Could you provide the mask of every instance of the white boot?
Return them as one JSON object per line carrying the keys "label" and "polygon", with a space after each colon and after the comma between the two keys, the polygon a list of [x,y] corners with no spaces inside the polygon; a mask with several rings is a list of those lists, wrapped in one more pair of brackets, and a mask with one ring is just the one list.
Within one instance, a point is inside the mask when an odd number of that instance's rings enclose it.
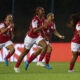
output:
{"label": "white boot", "polygon": [[68,70],[68,72],[74,72],[74,70]]}
{"label": "white boot", "polygon": [[35,65],[43,67],[46,66],[41,62],[37,62],[37,64]]}
{"label": "white boot", "polygon": [[17,74],[18,73],[20,72],[19,68],[15,67],[14,66],[14,70]]}

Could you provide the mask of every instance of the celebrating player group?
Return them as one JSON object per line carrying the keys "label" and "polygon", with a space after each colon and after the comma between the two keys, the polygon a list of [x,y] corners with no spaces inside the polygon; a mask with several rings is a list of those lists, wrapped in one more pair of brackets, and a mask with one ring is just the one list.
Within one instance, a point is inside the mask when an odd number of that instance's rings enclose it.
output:
{"label": "celebrating player group", "polygon": [[[30,56],[28,60],[25,61],[25,70],[27,70],[29,66],[29,65],[40,53],[40,57],[38,62],[37,63],[38,66],[42,66],[48,69],[52,69],[53,68],[49,65],[50,55],[51,57],[52,48],[49,42],[51,33],[53,33],[53,34],[61,39],[65,39],[65,37],[59,33],[56,29],[56,26],[54,20],[54,14],[52,13],[48,13],[45,19],[45,12],[44,8],[40,7],[37,7],[35,10],[35,15],[32,20],[30,24],[29,31],[28,31],[24,40],[24,48],[22,53],[19,57],[17,61],[15,66],[14,67],[14,71],[16,72],[20,72],[20,71],[19,67],[25,55],[27,55],[30,50],[35,43],[37,46],[37,48],[35,52]],[[13,43],[11,40],[12,40],[14,36],[13,32],[14,24],[12,20],[12,14],[8,14],[5,19],[0,25],[0,49],[3,49],[1,48],[6,47],[7,50],[9,50],[9,53],[8,54],[4,59],[6,66],[8,66],[8,59],[12,56],[15,51]],[[74,32],[75,29],[75,31],[74,36],[71,42],[71,50],[73,54],[73,55],[70,65],[69,72],[73,72],[74,71],[73,68],[75,63],[78,56],[80,55],[78,51],[79,51],[80,45],[80,13],[76,13],[78,14],[74,14],[71,16],[70,23],[68,26],[72,28]],[[42,62],[42,61],[45,56],[45,66]]]}

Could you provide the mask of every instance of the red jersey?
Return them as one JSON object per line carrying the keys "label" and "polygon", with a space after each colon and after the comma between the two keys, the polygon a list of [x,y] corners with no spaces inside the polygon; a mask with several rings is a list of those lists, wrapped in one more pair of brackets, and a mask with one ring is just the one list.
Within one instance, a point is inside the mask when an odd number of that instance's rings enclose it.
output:
{"label": "red jersey", "polygon": [[[50,34],[51,34],[51,32],[52,32],[56,30],[55,23],[54,22],[52,22],[50,24],[48,24],[49,25],[43,28],[43,33],[44,33],[44,35],[42,34],[42,37],[44,37],[45,38],[45,36],[47,37],[47,40],[50,40]],[[44,36],[44,35],[46,35]]]}
{"label": "red jersey", "polygon": [[41,31],[34,33],[33,34],[33,30],[38,28],[43,25],[44,21],[44,17],[41,18],[43,19],[39,19],[38,16],[35,16],[32,20],[31,24],[29,28],[28,35],[29,36],[32,38],[36,38],[40,35],[37,34]]}
{"label": "red jersey", "polygon": [[1,29],[3,28],[7,28],[9,26],[4,22],[3,21],[0,25],[0,43],[4,43],[10,40],[11,36],[11,32],[12,32],[14,26],[12,26],[9,30],[8,28],[7,32],[3,33],[1,33]]}
{"label": "red jersey", "polygon": [[76,25],[74,36],[71,41],[72,42],[80,44],[80,37],[78,33],[80,30],[80,20]]}

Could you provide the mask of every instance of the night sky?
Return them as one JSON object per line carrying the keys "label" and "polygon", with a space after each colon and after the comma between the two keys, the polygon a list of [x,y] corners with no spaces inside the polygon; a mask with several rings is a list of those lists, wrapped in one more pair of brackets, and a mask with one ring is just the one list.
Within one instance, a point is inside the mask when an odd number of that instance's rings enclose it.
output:
{"label": "night sky", "polygon": [[[15,0],[14,11],[14,19],[15,27],[14,31],[15,37],[14,42],[23,42],[24,40],[25,35],[28,30],[31,20],[32,19],[34,15],[34,11],[37,6],[41,6],[45,8],[45,10],[46,14],[50,12],[51,10],[51,0]],[[57,29],[60,33],[66,36],[66,39],[65,40],[61,40],[56,37],[52,35],[51,38],[51,40],[49,41],[54,42],[70,42],[73,35],[72,32],[73,31],[66,26],[66,25],[69,21],[69,18],[72,13],[75,13],[80,11],[80,0],[53,0],[55,1],[54,3],[54,7],[55,21]],[[6,14],[11,13],[12,13],[12,0],[0,0],[0,22],[3,21],[6,15]]]}

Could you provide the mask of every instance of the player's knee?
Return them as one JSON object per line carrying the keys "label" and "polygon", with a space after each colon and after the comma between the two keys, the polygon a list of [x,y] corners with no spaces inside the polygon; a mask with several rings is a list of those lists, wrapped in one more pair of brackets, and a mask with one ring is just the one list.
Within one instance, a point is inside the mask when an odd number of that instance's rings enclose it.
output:
{"label": "player's knee", "polygon": [[30,52],[28,51],[30,50],[25,48],[24,51],[26,53]]}
{"label": "player's knee", "polygon": [[47,50],[47,46],[45,45],[42,50],[42,52],[44,55]]}
{"label": "player's knee", "polygon": [[24,57],[29,51],[29,50],[25,48],[24,49],[24,50],[22,54]]}
{"label": "player's knee", "polygon": [[34,55],[36,56],[40,54],[39,52],[35,52]]}
{"label": "player's knee", "polygon": [[73,56],[72,57],[74,61],[76,60],[78,56],[78,52],[73,52]]}
{"label": "player's knee", "polygon": [[78,54],[78,52],[72,52],[74,56],[77,56]]}
{"label": "player's knee", "polygon": [[11,47],[10,50],[11,53],[14,53],[15,52],[15,48],[13,47]]}
{"label": "player's knee", "polygon": [[44,44],[43,47],[43,49],[47,49],[47,44]]}
{"label": "player's knee", "polygon": [[50,47],[49,50],[49,52],[52,52],[52,47]]}
{"label": "player's knee", "polygon": [[75,54],[73,55],[75,59],[76,58],[78,57],[78,54]]}

